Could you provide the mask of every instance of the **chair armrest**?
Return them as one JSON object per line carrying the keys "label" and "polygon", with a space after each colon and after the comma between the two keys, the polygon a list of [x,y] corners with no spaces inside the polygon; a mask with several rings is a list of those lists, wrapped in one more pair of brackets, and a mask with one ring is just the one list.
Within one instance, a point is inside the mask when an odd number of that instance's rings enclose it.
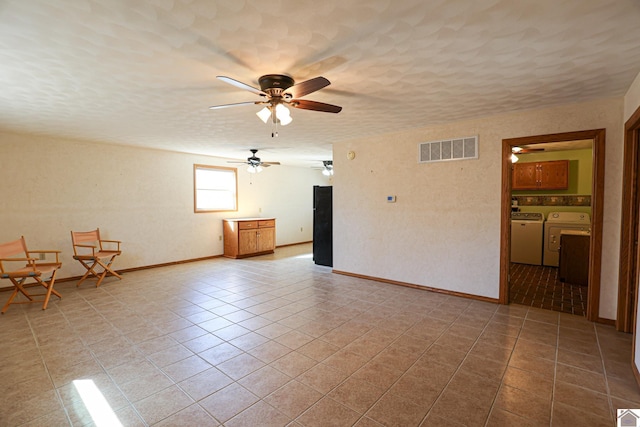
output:
{"label": "chair armrest", "polygon": [[[91,249],[91,255],[94,256],[95,254],[96,246],[94,245],[76,244],[74,244],[74,252],[76,252],[76,248],[86,248]],[[79,255],[81,254],[76,254]]]}
{"label": "chair armrest", "polygon": [[115,240],[100,240],[100,246],[102,250],[102,243],[106,243],[117,244],[117,249],[119,252],[120,248],[121,241]]}
{"label": "chair armrest", "polygon": [[21,257],[23,258],[0,258],[0,261],[12,262],[15,261],[34,261],[34,259],[32,258],[27,258]]}
{"label": "chair armrest", "polygon": [[[62,252],[58,250],[31,250],[27,252],[27,255],[31,256],[33,254],[55,254],[56,261],[54,262],[59,263],[59,254]],[[37,261],[35,265],[38,265]]]}

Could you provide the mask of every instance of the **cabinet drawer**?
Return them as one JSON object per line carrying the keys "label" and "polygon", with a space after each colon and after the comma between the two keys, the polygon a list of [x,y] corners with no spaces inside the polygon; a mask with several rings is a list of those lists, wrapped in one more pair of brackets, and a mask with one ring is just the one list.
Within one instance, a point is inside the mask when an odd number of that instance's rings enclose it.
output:
{"label": "cabinet drawer", "polygon": [[254,229],[258,227],[258,222],[256,221],[239,221],[238,224],[238,229]]}
{"label": "cabinet drawer", "polygon": [[262,220],[258,222],[258,227],[262,228],[265,227],[275,227],[275,220]]}

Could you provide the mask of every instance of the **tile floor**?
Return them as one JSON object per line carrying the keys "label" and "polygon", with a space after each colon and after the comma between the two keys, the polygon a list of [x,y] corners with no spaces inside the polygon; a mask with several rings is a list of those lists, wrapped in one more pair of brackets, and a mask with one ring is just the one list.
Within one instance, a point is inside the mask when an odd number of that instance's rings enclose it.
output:
{"label": "tile floor", "polygon": [[557,267],[531,265],[515,263],[511,263],[510,301],[514,303],[584,316],[586,311],[588,287],[576,285],[559,280]]}
{"label": "tile floor", "polygon": [[[51,302],[46,312],[34,305],[13,306],[0,319],[0,358],[0,426],[66,426],[70,425],[179,426],[471,426],[613,426],[616,408],[640,408],[640,394],[630,369],[631,335],[616,332],[613,327],[589,323],[582,317],[517,305],[503,306],[333,274],[330,269],[312,264],[309,244],[277,249],[277,254],[244,260],[217,259],[125,274],[123,280],[107,279],[100,288],[68,282],[56,286],[65,299]],[[86,390],[98,391],[110,410],[93,418],[89,409],[96,402]]]}

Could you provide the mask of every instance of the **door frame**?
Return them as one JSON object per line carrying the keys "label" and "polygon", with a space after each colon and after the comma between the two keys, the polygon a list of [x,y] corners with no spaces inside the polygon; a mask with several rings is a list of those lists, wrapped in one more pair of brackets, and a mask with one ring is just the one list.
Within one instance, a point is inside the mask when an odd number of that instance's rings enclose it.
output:
{"label": "door frame", "polygon": [[602,321],[599,317],[599,310],[601,271],[602,237],[604,185],[605,145],[606,129],[590,130],[504,139],[502,141],[502,183],[501,206],[500,282],[499,303],[509,304],[510,247],[511,233],[510,224],[512,180],[511,169],[511,161],[512,147],[526,145],[589,139],[593,140],[592,164],[593,168],[592,182],[591,229],[588,297],[586,311],[586,319],[592,321]]}
{"label": "door frame", "polygon": [[635,325],[638,283],[640,273],[639,268],[638,233],[640,229],[640,214],[638,210],[640,199],[638,184],[640,177],[640,166],[639,162],[640,150],[640,106],[625,123],[623,174],[620,257],[618,289],[618,305],[616,325],[617,330],[625,332],[633,332]]}

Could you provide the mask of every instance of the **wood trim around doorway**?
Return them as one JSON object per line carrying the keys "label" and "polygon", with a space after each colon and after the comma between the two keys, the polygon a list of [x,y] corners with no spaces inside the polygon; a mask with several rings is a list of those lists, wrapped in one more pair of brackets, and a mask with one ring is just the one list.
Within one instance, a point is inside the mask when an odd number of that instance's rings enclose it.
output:
{"label": "wood trim around doorway", "polygon": [[639,271],[637,243],[638,237],[639,220],[638,204],[640,197],[638,186],[640,167],[638,163],[640,147],[640,107],[625,123],[622,204],[621,231],[620,256],[618,290],[618,306],[616,326],[617,330],[624,332],[632,332],[634,328],[636,307],[637,284]]}
{"label": "wood trim around doorway", "polygon": [[512,147],[517,146],[589,139],[593,140],[593,164],[591,222],[592,226],[590,248],[588,299],[586,311],[586,319],[592,321],[602,321],[599,317],[599,310],[601,271],[602,237],[604,185],[605,145],[606,133],[605,129],[590,130],[516,138],[503,139],[502,146],[502,183],[501,208],[500,282],[499,303],[504,304],[509,304],[510,244],[511,233],[510,226],[511,200],[511,159]]}

